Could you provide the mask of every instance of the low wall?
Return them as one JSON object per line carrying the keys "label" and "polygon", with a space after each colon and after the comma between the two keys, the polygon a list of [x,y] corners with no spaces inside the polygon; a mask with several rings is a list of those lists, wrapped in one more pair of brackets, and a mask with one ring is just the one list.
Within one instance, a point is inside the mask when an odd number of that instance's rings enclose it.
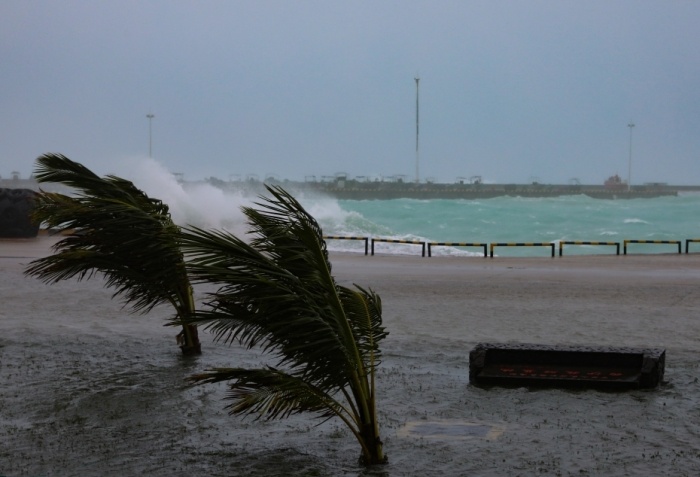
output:
{"label": "low wall", "polygon": [[20,189],[0,188],[0,238],[32,238],[37,236],[39,231],[39,224],[34,224],[31,219],[31,213],[33,202],[36,192],[30,189]]}

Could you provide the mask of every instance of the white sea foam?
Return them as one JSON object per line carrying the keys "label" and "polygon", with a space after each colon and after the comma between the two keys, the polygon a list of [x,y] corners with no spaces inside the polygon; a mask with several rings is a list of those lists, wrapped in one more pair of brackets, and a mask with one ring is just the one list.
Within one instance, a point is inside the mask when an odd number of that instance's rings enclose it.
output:
{"label": "white sea foam", "polygon": [[252,204],[252,199],[239,194],[226,193],[210,184],[205,182],[182,184],[160,163],[152,159],[135,158],[125,161],[126,171],[124,177],[130,180],[139,188],[143,190],[150,196],[161,200],[168,205],[174,221],[179,225],[193,225],[198,227],[207,228],[225,229],[234,233],[243,233],[245,229],[245,218],[240,207]]}

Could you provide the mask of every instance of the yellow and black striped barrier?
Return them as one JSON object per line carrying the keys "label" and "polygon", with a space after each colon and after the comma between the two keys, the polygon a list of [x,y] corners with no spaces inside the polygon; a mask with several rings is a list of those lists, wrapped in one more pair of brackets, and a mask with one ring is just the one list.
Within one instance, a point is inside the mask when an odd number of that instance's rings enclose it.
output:
{"label": "yellow and black striped barrier", "polygon": [[563,244],[572,245],[601,245],[616,246],[616,254],[619,255],[620,253],[620,246],[619,242],[597,241],[559,241],[559,256],[563,255]]}
{"label": "yellow and black striped barrier", "polygon": [[624,254],[627,255],[627,244],[673,244],[677,245],[679,255],[681,252],[681,240],[624,240]]}
{"label": "yellow and black striped barrier", "polygon": [[555,244],[550,242],[517,242],[513,243],[490,243],[490,257],[493,257],[494,251],[495,246],[505,246],[510,247],[519,246],[517,247],[524,246],[547,246],[551,248],[551,257],[555,257]]}
{"label": "yellow and black striped barrier", "polygon": [[689,243],[693,242],[694,243],[700,243],[700,239],[686,239],[685,248],[685,253],[688,254],[689,252]]}
{"label": "yellow and black striped barrier", "polygon": [[450,242],[430,242],[426,245],[428,245],[428,257],[432,257],[431,250],[431,246],[440,246],[463,247],[483,247],[484,257],[487,257],[487,248],[488,244],[479,242],[480,243],[472,243]]}
{"label": "yellow and black striped barrier", "polygon": [[[520,246],[543,246],[551,247],[551,256],[555,257],[555,243],[549,242],[494,242],[490,243],[478,242],[433,242],[376,238],[371,238],[371,254],[374,255],[375,251],[375,242],[420,245],[422,246],[422,256],[426,257],[426,243],[427,245],[428,257],[432,257],[432,246],[470,247],[482,247],[484,251],[484,257],[487,257],[487,246],[490,246],[490,256],[494,257],[494,248],[498,246],[505,246],[509,247]],[[620,242],[598,241],[559,241],[559,256],[563,256],[563,245],[581,245],[612,246],[616,246],[616,254],[620,255]],[[624,254],[627,255],[627,244],[664,244],[677,245],[679,255],[681,252],[682,240],[632,240],[628,239],[624,241]],[[362,236],[346,236],[324,235],[323,240],[359,240],[364,241],[365,247],[365,255],[368,255],[369,245],[369,238]],[[685,239],[685,253],[689,254],[689,243],[700,243],[700,239]]]}
{"label": "yellow and black striped barrier", "polygon": [[422,257],[425,257],[426,247],[426,241],[419,241],[401,240],[393,239],[371,238],[371,255],[374,256],[375,252],[375,242],[407,244],[420,245],[422,246]]}
{"label": "yellow and black striped barrier", "polygon": [[369,240],[368,237],[354,236],[334,236],[330,235],[328,236],[324,235],[323,238],[325,240],[363,240],[365,245],[365,255],[368,255],[368,244]]}

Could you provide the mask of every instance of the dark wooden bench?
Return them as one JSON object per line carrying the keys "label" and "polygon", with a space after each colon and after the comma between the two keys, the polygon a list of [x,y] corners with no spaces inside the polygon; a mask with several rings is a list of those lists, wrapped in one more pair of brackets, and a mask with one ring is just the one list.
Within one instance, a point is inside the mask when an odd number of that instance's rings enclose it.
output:
{"label": "dark wooden bench", "polygon": [[655,388],[662,382],[665,368],[665,349],[641,348],[526,344],[488,343],[479,343],[469,354],[470,383],[481,385],[536,386],[616,388]]}

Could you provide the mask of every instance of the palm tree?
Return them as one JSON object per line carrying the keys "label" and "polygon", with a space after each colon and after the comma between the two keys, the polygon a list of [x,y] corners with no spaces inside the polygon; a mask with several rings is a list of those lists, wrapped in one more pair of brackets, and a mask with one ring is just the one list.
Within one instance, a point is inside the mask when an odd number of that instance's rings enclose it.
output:
{"label": "palm tree", "polygon": [[46,154],[37,159],[35,176],[39,183],[59,183],[70,187],[76,191],[76,197],[41,191],[36,198],[33,216],[36,222],[64,232],[66,236],[54,245],[54,254],[32,261],[24,273],[50,283],[76,277],[80,280],[102,273],[106,278],[106,286],[115,288],[114,296],[120,296],[137,312],[146,313],[159,304],[170,303],[176,311],[171,324],[183,326],[177,340],[184,354],[200,354],[201,349],[196,326],[188,322],[195,311],[193,293],[180,247],[180,228],[172,221],[167,204],[149,197],[130,182],[115,176],[99,177],[82,165],[58,154]]}
{"label": "palm tree", "polygon": [[272,197],[257,205],[262,209],[243,208],[253,235],[250,244],[224,231],[206,231],[192,227],[183,230],[183,246],[193,280],[219,285],[219,289],[211,294],[208,309],[198,311],[191,322],[205,324],[215,335],[215,340],[227,343],[238,342],[249,348],[258,346],[275,358],[276,364],[259,369],[218,368],[190,377],[194,384],[227,382],[230,388],[229,397],[233,402],[227,406],[231,414],[254,415],[268,419],[283,418],[300,412],[311,412],[322,418],[339,417],[353,433],[362,448],[360,460],[367,466],[386,462],[379,434],[376,409],[375,370],[380,358],[379,342],[388,334],[382,326],[380,296],[369,290],[339,286],[331,275],[331,265],[319,225],[292,196],[279,187],[266,186]]}

